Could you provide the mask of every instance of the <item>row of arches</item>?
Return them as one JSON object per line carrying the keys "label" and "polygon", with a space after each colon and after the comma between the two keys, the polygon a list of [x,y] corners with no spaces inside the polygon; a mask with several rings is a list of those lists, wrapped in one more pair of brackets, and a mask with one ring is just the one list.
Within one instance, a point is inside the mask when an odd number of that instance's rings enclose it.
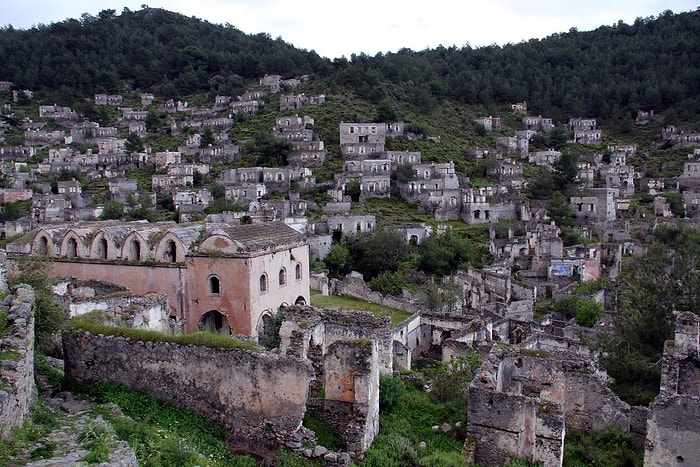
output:
{"label": "row of arches", "polygon": [[157,261],[162,262],[182,262],[185,258],[185,249],[180,240],[171,233],[167,233],[155,246],[151,247],[146,239],[137,231],[130,232],[119,245],[103,231],[99,231],[93,236],[80,234],[72,230],[65,234],[59,242],[54,242],[48,232],[40,231],[35,237],[32,247],[32,253],[43,256],[105,260],[119,260],[137,262]]}

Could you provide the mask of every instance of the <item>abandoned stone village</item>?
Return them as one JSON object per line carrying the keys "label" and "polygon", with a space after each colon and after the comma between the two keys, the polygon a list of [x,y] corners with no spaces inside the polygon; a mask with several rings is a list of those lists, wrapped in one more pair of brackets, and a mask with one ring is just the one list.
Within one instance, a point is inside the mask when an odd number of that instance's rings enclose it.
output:
{"label": "abandoned stone village", "polygon": [[[4,223],[4,237],[12,238],[3,254],[2,287],[22,257],[37,256],[49,260],[55,299],[71,318],[98,312],[109,324],[174,334],[208,331],[255,343],[282,313],[276,350],[221,349],[132,339],[73,330],[62,335],[65,376],[82,383],[111,381],[148,390],[155,396],[189,408],[228,428],[236,451],[264,455],[284,448],[324,458],[324,465],[346,465],[362,459],[379,430],[379,376],[412,369],[420,358],[433,354],[444,362],[476,350],[484,360],[469,388],[465,458],[481,465],[503,465],[512,455],[548,466],[562,465],[567,428],[588,432],[614,426],[632,434],[645,451],[645,465],[700,465],[700,317],[690,312],[676,312],[675,339],[666,343],[660,393],[650,407],[629,406],[613,393],[588,339],[610,324],[614,301],[602,291],[592,298],[605,306],[601,321],[590,329],[556,315],[534,316],[537,299],[566,296],[581,283],[602,278],[614,281],[624,266],[622,257],[644,253],[643,236],[660,223],[696,226],[700,207],[700,135],[670,126],[658,138],[666,144],[689,148],[688,160],[676,179],[649,178],[634,167],[636,144],[610,145],[604,155],[595,151],[580,157],[578,168],[585,195],[567,199],[586,244],[565,246],[560,228],[547,216],[544,207],[512,195],[527,186],[524,163],[550,168],[563,155],[558,151],[529,152],[529,139],[556,126],[550,118],[528,115],[525,101],[506,110],[522,115],[523,130],[497,139],[495,148],[464,148],[469,158],[494,160],[489,169],[490,185],[474,185],[456,173],[455,163],[423,163],[421,152],[385,150],[387,138],[418,139],[402,123],[338,122],[342,171],[336,174],[324,206],[301,196],[300,191],[317,185],[313,174],[329,157],[308,113],[325,102],[326,95],[281,94],[309,78],[283,80],[277,75],[266,75],[242,97],[217,96],[210,108],[193,108],[185,102],[157,102],[152,94],[141,94],[141,108],[122,107],[123,96],[95,95],[95,104],[118,107],[121,116],[114,128],[83,121],[68,107],[40,105],[38,118],[26,122],[24,146],[0,146],[0,159],[13,187],[0,189],[2,203],[31,200],[31,216]],[[328,255],[334,236],[362,235],[382,229],[374,215],[350,213],[353,204],[390,196],[394,185],[400,197],[437,222],[397,226],[406,242],[416,244],[447,229],[447,221],[489,225],[488,248],[494,262],[449,276],[441,286],[458,288],[458,295],[440,311],[431,310],[417,296],[384,296],[371,290],[358,272],[339,279],[311,266]],[[279,109],[287,114],[276,119],[272,134],[293,144],[286,167],[242,167],[220,171],[217,179],[228,199],[246,202],[247,211],[205,215],[204,210],[214,197],[207,188],[193,188],[193,180],[218,164],[241,160],[241,148],[226,135],[235,122],[227,113],[256,114],[262,95],[280,93]],[[37,395],[34,374],[33,291],[21,285],[2,302],[13,330],[1,340],[0,350],[16,352],[20,359],[2,361],[0,400],[0,434],[5,435],[26,417]],[[56,193],[40,177],[69,170],[106,180],[111,201],[131,203],[172,195],[180,222],[128,222],[100,219],[104,209],[76,180],[58,181]],[[187,145],[166,152],[128,151],[124,134],[147,135],[148,106],[156,106],[175,133],[188,132]],[[312,307],[312,295],[344,295],[402,310],[410,317],[396,324],[367,312]],[[344,451],[328,452],[303,425],[304,413],[312,408],[344,439]],[[574,118],[564,124],[573,144],[600,146],[605,138],[595,118]],[[155,165],[151,193],[141,192],[127,174],[143,164]],[[640,189],[653,198],[653,215],[633,215],[629,198]],[[477,116],[474,121],[488,132],[501,130],[500,117]],[[684,216],[678,216],[664,194],[672,189],[681,196]],[[394,181],[391,174],[407,164],[414,173],[410,180]],[[49,156],[36,165],[28,161],[46,147]],[[658,117],[651,112],[639,112],[637,125]],[[72,143],[89,143],[98,149],[79,152]],[[213,139],[207,147],[199,145],[206,130]],[[353,202],[348,190],[359,185],[359,198]],[[266,194],[284,192],[284,199],[270,199]]]}

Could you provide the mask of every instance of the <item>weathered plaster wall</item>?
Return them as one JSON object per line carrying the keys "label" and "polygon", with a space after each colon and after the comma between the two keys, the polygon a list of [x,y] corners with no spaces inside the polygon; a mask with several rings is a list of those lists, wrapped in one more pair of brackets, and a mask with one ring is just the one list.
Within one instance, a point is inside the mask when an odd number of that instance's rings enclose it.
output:
{"label": "weathered plaster wall", "polygon": [[[488,465],[501,465],[508,455],[515,455],[542,462],[546,465],[561,465],[558,459],[566,429],[573,428],[588,432],[614,426],[633,433],[637,441],[644,436],[644,409],[634,408],[623,402],[606,386],[599,374],[588,349],[578,343],[546,335],[536,334],[529,337],[520,349],[501,349],[494,347],[470,385],[468,411],[468,431],[476,440],[475,461]],[[540,434],[534,427],[541,424],[551,429]],[[548,415],[546,421],[539,419],[542,414]],[[561,444],[555,442],[561,436]]]}
{"label": "weathered plaster wall", "polygon": [[379,374],[377,362],[377,341],[363,340],[335,341],[329,348],[324,357],[325,381],[324,419],[330,422],[342,434],[347,450],[362,454],[368,450],[379,430]]}
{"label": "weathered plaster wall", "polygon": [[527,458],[531,462],[541,462],[547,466],[561,466],[563,458],[564,417],[561,405],[522,395],[500,393],[474,385],[470,385],[468,409],[469,435],[474,437],[476,443],[475,460],[482,465],[504,465],[510,456],[515,455]]}
{"label": "weathered plaster wall", "polygon": [[662,360],[661,391],[649,407],[645,448],[645,465],[662,466],[691,465],[700,465],[700,316],[690,312],[684,312],[676,314],[675,340],[666,343]]}
{"label": "weathered plaster wall", "polygon": [[111,381],[130,387],[145,388],[155,396],[194,410],[210,419],[223,425],[232,432],[232,445],[250,452],[275,450],[287,441],[295,439],[294,433],[301,425],[306,408],[309,384],[315,375],[311,364],[292,357],[257,353],[245,350],[218,349],[167,343],[133,341],[125,338],[96,335],[81,331],[73,331],[64,335],[64,346],[66,375],[80,382],[96,382]]}
{"label": "weathered plaster wall", "polygon": [[3,384],[0,390],[0,438],[9,435],[13,427],[19,426],[28,415],[31,407],[36,400],[37,392],[34,376],[34,317],[33,308],[35,299],[33,290],[28,286],[20,286],[0,304],[0,310],[4,309],[8,311],[7,322],[10,330],[8,334],[0,340],[0,350],[16,356],[18,360],[8,359],[1,361],[0,380]]}
{"label": "weathered plaster wall", "polygon": [[110,325],[152,330],[168,334],[180,332],[180,328],[168,319],[170,310],[168,298],[165,294],[134,295],[125,291],[112,293],[108,290],[106,295],[102,295],[99,284],[92,282],[95,287],[83,285],[79,286],[66,282],[60,282],[53,287],[54,298],[68,313],[70,317],[80,316],[97,310],[101,311],[106,323]]}
{"label": "weathered plaster wall", "polygon": [[677,395],[668,397],[658,397],[650,407],[647,429],[647,439],[645,447],[645,454],[644,465],[655,466],[695,466],[700,465],[700,396]]}
{"label": "weathered plaster wall", "polygon": [[153,266],[118,264],[112,264],[106,265],[95,261],[75,262],[56,260],[52,262],[53,268],[53,277],[70,277],[80,280],[92,280],[117,284],[127,288],[136,295],[144,295],[150,293],[165,293],[169,298],[170,314],[175,315],[180,320],[187,318],[187,290],[185,286],[186,278],[186,269],[179,266]]}

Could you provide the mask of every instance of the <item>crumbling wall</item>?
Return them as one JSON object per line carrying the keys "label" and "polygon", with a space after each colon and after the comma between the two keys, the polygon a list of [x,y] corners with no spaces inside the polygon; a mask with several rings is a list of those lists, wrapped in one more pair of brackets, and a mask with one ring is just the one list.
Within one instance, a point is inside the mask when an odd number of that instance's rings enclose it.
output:
{"label": "crumbling wall", "polygon": [[[470,385],[468,405],[468,431],[476,441],[475,460],[486,465],[501,465],[509,455],[524,457],[531,461],[539,461],[547,465],[561,465],[557,452],[562,449],[565,430],[571,428],[589,432],[615,426],[632,433],[637,441],[644,436],[645,428],[643,423],[645,408],[631,407],[619,399],[606,385],[594,363],[589,349],[579,343],[536,332],[523,341],[520,348],[503,349],[494,347]],[[548,417],[545,422],[538,419],[543,414],[561,414],[561,419]],[[539,423],[544,423],[548,430],[539,433]],[[561,436],[561,444],[556,443],[557,436]],[[560,432],[555,429],[561,423]]]}
{"label": "crumbling wall", "polygon": [[134,328],[151,330],[169,334],[178,332],[180,327],[172,326],[169,320],[169,308],[167,295],[153,293],[145,296],[136,296],[132,295],[113,297],[96,298],[91,300],[72,300],[68,306],[68,310],[71,317],[80,316],[96,310],[101,311],[104,317],[108,319],[108,324],[116,326],[124,326]]}
{"label": "crumbling wall", "polygon": [[169,319],[170,309],[167,295],[162,293],[151,293],[144,295],[134,295],[125,288],[114,284],[101,283],[93,280],[89,284],[61,281],[53,287],[54,298],[68,313],[70,317],[76,317],[96,311],[100,311],[107,324],[111,325],[153,330],[164,333],[179,333],[179,327]]}
{"label": "crumbling wall", "polygon": [[644,465],[657,466],[700,465],[700,397],[696,395],[674,395],[672,396],[660,396],[651,404],[647,424]]}
{"label": "crumbling wall", "polygon": [[666,342],[662,360],[661,391],[649,407],[644,465],[700,465],[700,389],[700,317],[690,311],[676,314],[675,341]]}
{"label": "crumbling wall", "polygon": [[311,346],[320,346],[323,355],[328,354],[328,349],[334,342],[339,341],[362,339],[377,341],[377,348],[379,371],[383,373],[391,373],[393,368],[392,339],[392,333],[389,327],[390,321],[389,317],[378,317],[368,312],[331,309],[321,309],[308,306],[296,306],[286,308],[284,312],[284,320],[280,329],[280,352],[308,359]]}
{"label": "crumbling wall", "polygon": [[344,279],[340,281],[336,280],[331,280],[331,293],[337,295],[345,295],[361,299],[411,313],[416,313],[422,309],[421,304],[391,296],[383,296],[380,292],[372,291],[364,281],[362,274],[354,272],[346,275]]}
{"label": "crumbling wall", "polygon": [[323,418],[330,423],[345,441],[347,450],[360,454],[367,451],[379,430],[379,375],[377,361],[377,341],[363,340],[335,341],[329,348],[324,357],[325,379],[325,394]]}
{"label": "crumbling wall", "polygon": [[291,357],[239,349],[222,349],[170,343],[137,341],[121,337],[93,335],[85,331],[73,330],[63,335],[66,376],[81,383],[104,382],[111,381],[128,387],[143,388],[155,396],[193,410],[226,427],[232,433],[231,446],[249,452],[273,452],[286,442],[297,440],[296,432],[301,425],[306,408],[309,383],[315,376],[311,363]]}
{"label": "crumbling wall", "polygon": [[490,387],[481,387],[478,383],[470,385],[468,397],[468,413],[469,435],[476,441],[475,461],[483,465],[504,465],[510,456],[524,457],[531,462],[541,462],[547,466],[561,466],[563,461],[564,415],[560,405],[526,396],[496,392]]}
{"label": "crumbling wall", "polygon": [[0,437],[4,437],[10,434],[12,428],[20,425],[28,415],[31,407],[36,400],[37,394],[34,375],[34,317],[33,308],[35,299],[33,289],[23,284],[15,290],[14,294],[6,297],[0,305],[0,312],[7,312],[6,318],[0,323],[0,327],[5,330],[0,341],[0,350],[3,356],[0,369],[0,426]]}

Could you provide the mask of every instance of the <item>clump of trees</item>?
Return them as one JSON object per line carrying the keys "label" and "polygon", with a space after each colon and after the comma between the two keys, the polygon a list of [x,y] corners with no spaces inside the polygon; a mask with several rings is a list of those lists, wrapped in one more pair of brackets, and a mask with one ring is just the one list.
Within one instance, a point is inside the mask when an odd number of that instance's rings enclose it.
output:
{"label": "clump of trees", "polygon": [[686,227],[669,227],[659,226],[654,231],[654,241],[644,255],[632,258],[624,267],[617,281],[617,313],[613,316],[614,332],[602,338],[599,344],[603,353],[602,361],[609,375],[615,378],[611,388],[626,402],[636,405],[648,405],[659,392],[661,369],[661,358],[666,341],[673,338],[675,323],[674,311],[690,311],[696,313],[700,312],[700,251],[697,247],[700,242],[700,231]]}
{"label": "clump of trees", "polygon": [[391,230],[380,230],[370,235],[351,235],[336,239],[332,245],[323,265],[329,269],[331,277],[341,277],[353,271],[357,271],[363,274],[364,279],[370,283],[370,287],[385,294],[396,295],[400,293],[405,283],[405,270],[416,269],[430,275],[443,276],[451,274],[458,270],[465,270],[470,266],[481,267],[491,256],[484,245],[473,242],[451,230],[425,238],[420,245],[410,245],[398,232]]}

